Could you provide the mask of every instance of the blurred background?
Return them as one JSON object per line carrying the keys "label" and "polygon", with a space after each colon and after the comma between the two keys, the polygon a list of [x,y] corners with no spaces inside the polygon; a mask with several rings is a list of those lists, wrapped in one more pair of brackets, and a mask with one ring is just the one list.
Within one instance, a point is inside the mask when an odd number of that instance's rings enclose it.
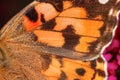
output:
{"label": "blurred background", "polygon": [[0,27],[1,29],[8,20],[9,20],[17,13],[31,2],[34,0],[0,0]]}

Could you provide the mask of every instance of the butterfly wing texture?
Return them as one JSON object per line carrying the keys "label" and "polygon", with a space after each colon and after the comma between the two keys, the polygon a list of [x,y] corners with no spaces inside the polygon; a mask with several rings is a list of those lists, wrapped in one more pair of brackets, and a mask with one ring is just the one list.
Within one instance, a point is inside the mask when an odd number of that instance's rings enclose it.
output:
{"label": "butterfly wing texture", "polygon": [[[5,67],[0,70],[0,76],[1,80],[12,80],[10,79],[17,80],[19,79],[24,80],[79,80],[103,80],[106,76],[104,68],[105,65],[103,60],[100,56],[101,49],[112,39],[112,35],[113,29],[114,29],[117,22],[117,16],[116,18],[117,13],[119,10],[119,1],[115,0],[113,1],[109,1],[105,4],[101,4],[99,1],[83,0],[37,0],[39,1],[35,1],[30,4],[10,20],[3,28],[0,33],[0,51],[2,54],[4,63],[3,67]],[[97,59],[89,61],[91,59],[95,57],[99,56]]]}

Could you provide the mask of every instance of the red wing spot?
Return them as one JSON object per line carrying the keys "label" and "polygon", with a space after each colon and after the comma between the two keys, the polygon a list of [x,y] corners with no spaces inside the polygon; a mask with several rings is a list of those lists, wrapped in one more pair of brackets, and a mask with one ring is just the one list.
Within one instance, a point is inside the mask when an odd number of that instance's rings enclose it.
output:
{"label": "red wing spot", "polygon": [[27,32],[28,31],[29,31],[37,27],[42,24],[42,23],[40,19],[41,19],[41,18],[40,14],[41,16],[40,12],[39,15],[34,8],[30,8],[25,15],[24,17],[23,15],[23,21],[24,19],[23,24],[25,28]]}
{"label": "red wing spot", "polygon": [[26,16],[23,16],[23,21],[24,19],[23,23],[24,27],[25,27],[26,31],[28,31],[32,30],[42,24],[41,19],[41,14],[39,12],[38,17],[36,21],[31,20],[30,17]]}
{"label": "red wing spot", "polygon": [[35,22],[31,21],[27,16],[24,16],[23,19],[24,19],[23,24],[27,32],[28,31],[32,30],[42,24],[41,20],[40,22],[40,17],[37,18],[39,19]]}

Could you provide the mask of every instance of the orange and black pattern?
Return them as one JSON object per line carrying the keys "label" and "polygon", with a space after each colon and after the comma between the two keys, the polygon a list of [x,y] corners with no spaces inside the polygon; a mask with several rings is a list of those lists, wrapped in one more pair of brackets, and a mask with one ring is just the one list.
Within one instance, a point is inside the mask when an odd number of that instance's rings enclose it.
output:
{"label": "orange and black pattern", "polygon": [[24,80],[104,80],[107,76],[105,67],[106,67],[104,59],[102,57],[101,51],[104,46],[112,39],[112,32],[116,25],[117,21],[117,14],[119,10],[120,4],[119,0],[111,0],[103,4],[99,2],[101,0],[38,0],[34,1],[25,8],[10,20],[3,28],[0,32],[0,54],[1,52],[0,59],[2,69],[0,69],[0,79],[3,80],[12,80],[10,79],[17,80],[19,79]]}
{"label": "orange and black pattern", "polygon": [[112,36],[112,31],[117,21],[116,17],[112,15],[109,15],[112,8],[114,9],[113,14],[117,14],[115,13],[118,9],[117,5],[116,0],[112,1],[108,1],[105,5],[101,4],[96,0],[95,1],[87,0],[46,0],[44,1],[40,0],[40,4],[37,5],[29,9],[27,13],[25,14],[23,23],[26,30],[29,31],[36,29],[33,31],[36,36],[37,36],[37,41],[44,45],[49,47],[49,48],[53,49],[53,52],[48,50],[48,52],[52,53],[56,53],[56,55],[59,55],[59,54],[55,52],[57,49],[58,53],[62,51],[66,53],[61,55],[64,56],[68,57],[68,53],[75,56],[69,56],[71,58],[79,59],[82,57],[83,61],[86,58],[90,59],[90,58],[94,57],[99,54],[102,48],[105,44],[111,40]]}
{"label": "orange and black pattern", "polygon": [[49,67],[44,71],[43,69],[42,74],[45,74],[43,75],[47,76],[47,80],[104,80],[106,77],[107,76],[104,69],[104,60],[103,62],[102,58],[98,58],[97,60],[93,60],[88,62],[89,61],[84,61],[74,60],[62,57],[56,56],[57,57],[52,56],[51,59],[51,61]]}

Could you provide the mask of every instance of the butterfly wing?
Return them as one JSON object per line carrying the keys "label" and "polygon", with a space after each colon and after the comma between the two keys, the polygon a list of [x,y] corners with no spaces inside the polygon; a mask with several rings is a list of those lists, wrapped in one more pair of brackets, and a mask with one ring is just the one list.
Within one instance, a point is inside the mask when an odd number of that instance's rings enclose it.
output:
{"label": "butterfly wing", "polygon": [[[31,4],[22,11],[15,16],[11,21],[10,20],[6,26],[2,29],[1,34],[1,40],[5,48],[8,44],[10,47],[12,43],[19,44],[23,47],[28,47],[34,51],[39,53],[43,52],[49,54],[53,54],[75,59],[88,60],[94,57],[99,54],[103,46],[111,39],[112,35],[112,31],[116,23],[112,24],[110,23],[116,21],[116,17],[112,15],[109,15],[110,10],[113,8],[113,14],[115,15],[117,10],[116,3],[116,1],[111,2],[110,0],[106,5],[108,6],[101,4],[97,1],[94,2],[90,1],[91,2],[84,1],[78,2],[77,0],[69,1],[60,1],[44,0],[46,1],[42,1],[38,2],[36,1]],[[92,4],[96,4],[95,6],[91,6]],[[99,6],[103,6],[100,9]]]}
{"label": "butterfly wing", "polygon": [[[26,77],[34,80],[59,80],[70,80],[72,79],[77,80],[81,79],[85,80],[85,79],[89,80],[98,79],[102,80],[105,76],[104,67],[104,61],[98,58],[97,59],[93,61],[84,62],[77,60],[73,60],[76,59],[87,60],[92,57],[93,57],[98,54],[103,46],[107,42],[111,39],[112,31],[115,25],[115,23],[112,24],[112,20],[114,23],[116,20],[116,13],[119,8],[117,7],[119,6],[116,0],[112,1],[109,1],[106,6],[102,4],[98,3],[98,1],[93,2],[88,0],[81,0],[83,1],[75,0],[44,0],[46,1],[40,0],[40,2],[35,1],[19,13],[11,20],[7,23],[1,31],[1,33],[0,31],[1,37],[0,36],[1,42],[0,47],[8,57],[12,58],[9,68],[5,69],[0,69],[1,75],[0,73],[0,78],[4,80],[4,79],[8,78],[10,80],[14,78],[15,79],[26,79]],[[108,17],[109,12],[112,7],[113,10],[113,14]],[[92,5],[93,3],[98,5],[96,6]],[[55,54],[53,55],[51,56],[50,54]],[[68,59],[70,58],[75,58],[73,59]],[[38,63],[37,65],[33,63]],[[58,55],[57,57],[55,56],[54,55]],[[38,53],[40,54],[38,57]],[[99,7],[102,6],[102,8]],[[88,78],[85,77],[88,76]],[[74,66],[71,65],[76,65]]]}
{"label": "butterfly wing", "polygon": [[79,79],[86,80],[104,80],[106,75],[105,73],[104,66],[104,60],[103,62],[102,58],[99,57],[98,59],[92,61],[86,62],[81,61],[77,60],[67,59],[69,58],[58,57],[52,56],[52,59],[48,69],[44,71],[42,71],[42,75],[43,73],[46,77],[47,75],[48,80],[81,80]]}
{"label": "butterfly wing", "polygon": [[[112,15],[109,16],[109,13],[112,7],[116,5],[116,1],[112,2],[109,1],[106,5],[103,5],[96,1],[96,2],[89,1],[91,2],[84,1],[78,2],[76,0],[74,1],[57,1],[54,3],[55,1],[50,1],[46,0],[45,2],[48,6],[49,2],[54,7],[50,7],[50,6],[42,10],[42,6],[40,5],[39,5],[35,7],[37,14],[40,10],[41,18],[41,22],[44,24],[39,27],[39,28],[34,30],[33,32],[37,37],[37,41],[47,47],[46,50],[48,53],[52,53],[56,55],[60,55],[71,58],[80,59],[86,60],[96,56],[97,54],[98,56],[102,48],[105,44],[111,40],[112,34],[111,30],[115,27],[116,23],[116,17]],[[32,27],[33,29],[32,25],[27,23],[33,19],[29,20],[25,18],[26,21],[25,26],[26,30],[28,30],[29,31]],[[115,14],[114,12],[118,10],[116,9],[114,9],[113,14]],[[97,4],[95,6],[90,6],[93,4]],[[28,15],[24,17],[31,18]],[[102,6],[102,8],[100,8],[97,6]],[[111,22],[114,22],[114,24],[111,24]],[[86,5],[81,5],[84,3]],[[110,5],[109,6],[109,7],[106,6]],[[94,7],[96,8],[94,9],[93,7]],[[57,5],[54,4],[59,4]]]}
{"label": "butterfly wing", "polygon": [[[1,68],[0,66],[0,80],[29,80],[27,79],[32,80],[47,80],[47,77],[42,74],[41,75],[41,71],[45,70],[48,66],[47,66],[47,61],[45,61],[45,59],[43,57],[36,53],[34,52],[33,54],[33,51],[28,51],[30,50],[26,48],[25,47],[23,51],[23,48],[19,48],[19,49],[17,52],[16,49],[17,48],[19,47],[17,46],[15,46],[14,51],[15,55],[14,53],[14,58],[13,56],[9,56],[11,57],[6,59],[9,59],[9,62],[5,63]],[[46,65],[46,66],[43,67],[43,65]],[[12,51],[11,52],[12,54]]]}
{"label": "butterfly wing", "polygon": [[11,80],[15,79],[28,80],[26,79],[35,80],[81,80],[79,79],[86,80],[104,80],[106,76],[104,68],[104,63],[102,59],[103,58],[99,58],[95,60],[91,61],[84,62],[79,60],[75,60],[67,58],[66,58],[59,56],[47,56],[45,55],[41,56],[38,54],[34,52],[34,54],[31,50],[30,52],[25,49],[25,51],[21,52],[15,52],[16,54],[15,58],[11,60],[11,61],[8,68],[8,66],[1,69],[0,70],[0,79],[3,80]]}

